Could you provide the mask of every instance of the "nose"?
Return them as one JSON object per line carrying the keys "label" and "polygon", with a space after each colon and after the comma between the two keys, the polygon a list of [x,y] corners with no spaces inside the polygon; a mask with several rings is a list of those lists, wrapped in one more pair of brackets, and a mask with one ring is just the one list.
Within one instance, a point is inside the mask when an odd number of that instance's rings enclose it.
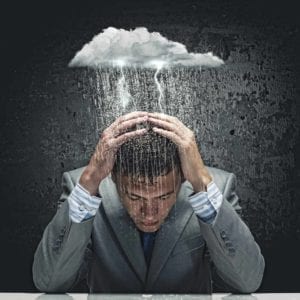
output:
{"label": "nose", "polygon": [[158,206],[157,201],[155,201],[147,200],[146,202],[145,200],[141,208],[141,212],[144,217],[148,220],[150,220],[155,219],[155,218],[158,213]]}

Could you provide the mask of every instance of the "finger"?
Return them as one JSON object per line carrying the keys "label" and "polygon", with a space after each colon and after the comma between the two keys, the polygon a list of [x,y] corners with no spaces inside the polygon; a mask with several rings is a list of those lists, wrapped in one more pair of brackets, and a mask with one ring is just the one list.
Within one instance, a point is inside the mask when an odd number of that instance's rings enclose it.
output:
{"label": "finger", "polygon": [[127,132],[121,135],[114,139],[114,147],[119,147],[124,143],[129,140],[135,137],[141,136],[145,134],[148,130],[144,128],[145,129],[141,129],[130,132]]}
{"label": "finger", "polygon": [[161,135],[166,137],[176,144],[179,148],[180,147],[182,140],[182,138],[176,134],[176,133],[159,128],[155,127],[154,127],[151,129],[155,132],[156,132]]}
{"label": "finger", "polygon": [[132,127],[136,125],[147,121],[148,120],[148,116],[144,116],[133,119],[127,120],[120,124],[115,127],[113,135],[116,136],[117,136],[126,131],[127,129]]}
{"label": "finger", "polygon": [[148,116],[154,118],[166,121],[173,123],[178,122],[176,121],[180,121],[178,119],[172,116],[161,113],[154,112],[156,113],[148,113]]}
{"label": "finger", "polygon": [[183,137],[184,139],[184,129],[177,125],[176,125],[173,123],[168,122],[164,120],[152,118],[150,117],[149,116],[148,121],[153,124],[169,131],[175,132],[178,135]]}
{"label": "finger", "polygon": [[121,123],[125,121],[126,121],[140,117],[142,117],[148,115],[148,112],[142,111],[134,111],[136,112],[132,112],[119,117],[119,118],[116,119],[115,122],[112,123],[110,127],[114,128]]}

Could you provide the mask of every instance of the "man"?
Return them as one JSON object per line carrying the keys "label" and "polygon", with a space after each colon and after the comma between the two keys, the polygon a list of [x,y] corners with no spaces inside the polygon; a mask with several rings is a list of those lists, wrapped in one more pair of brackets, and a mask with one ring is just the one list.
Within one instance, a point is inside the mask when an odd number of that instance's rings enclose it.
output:
{"label": "man", "polygon": [[38,289],[47,292],[67,292],[82,278],[86,277],[91,292],[148,293],[211,293],[214,288],[235,292],[249,293],[255,291],[260,285],[264,269],[264,260],[249,230],[235,211],[240,209],[235,191],[235,174],[204,166],[193,132],[176,118],[161,113],[133,112],[119,118],[103,132],[88,166],[63,174],[63,193],[60,200],[61,205],[53,219],[47,227],[35,254],[33,269],[33,279]]}

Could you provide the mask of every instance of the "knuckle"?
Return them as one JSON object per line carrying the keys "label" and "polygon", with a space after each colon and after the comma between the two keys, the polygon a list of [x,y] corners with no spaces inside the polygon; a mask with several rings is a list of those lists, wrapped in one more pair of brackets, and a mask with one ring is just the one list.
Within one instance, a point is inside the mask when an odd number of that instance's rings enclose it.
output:
{"label": "knuckle", "polygon": [[186,143],[185,141],[182,145],[183,150],[184,149],[187,149],[188,145],[187,141]]}
{"label": "knuckle", "polygon": [[108,150],[113,147],[114,144],[112,140],[107,140],[105,144],[105,149]]}
{"label": "knuckle", "polygon": [[195,133],[191,130],[189,128],[189,132],[190,138],[191,140],[195,140]]}
{"label": "knuckle", "polygon": [[129,138],[135,134],[132,132],[127,132],[123,135],[125,140]]}
{"label": "knuckle", "polygon": [[105,138],[109,135],[109,131],[110,132],[108,128],[107,128],[102,132],[101,137],[101,138]]}
{"label": "knuckle", "polygon": [[191,141],[187,141],[183,143],[183,149],[186,150],[190,149],[192,145],[192,142]]}

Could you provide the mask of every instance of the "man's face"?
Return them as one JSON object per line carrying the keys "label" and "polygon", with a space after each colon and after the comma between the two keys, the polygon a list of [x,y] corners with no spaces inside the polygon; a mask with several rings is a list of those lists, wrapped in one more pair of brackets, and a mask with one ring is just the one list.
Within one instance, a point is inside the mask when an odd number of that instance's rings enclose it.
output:
{"label": "man's face", "polygon": [[117,177],[116,182],[117,188],[122,202],[127,211],[134,222],[139,229],[144,232],[153,232],[159,229],[159,228],[169,213],[176,200],[182,181],[180,173],[176,170],[173,170],[165,175],[154,178],[153,183],[150,183],[146,178],[141,178],[133,181],[131,177],[122,175]]}

